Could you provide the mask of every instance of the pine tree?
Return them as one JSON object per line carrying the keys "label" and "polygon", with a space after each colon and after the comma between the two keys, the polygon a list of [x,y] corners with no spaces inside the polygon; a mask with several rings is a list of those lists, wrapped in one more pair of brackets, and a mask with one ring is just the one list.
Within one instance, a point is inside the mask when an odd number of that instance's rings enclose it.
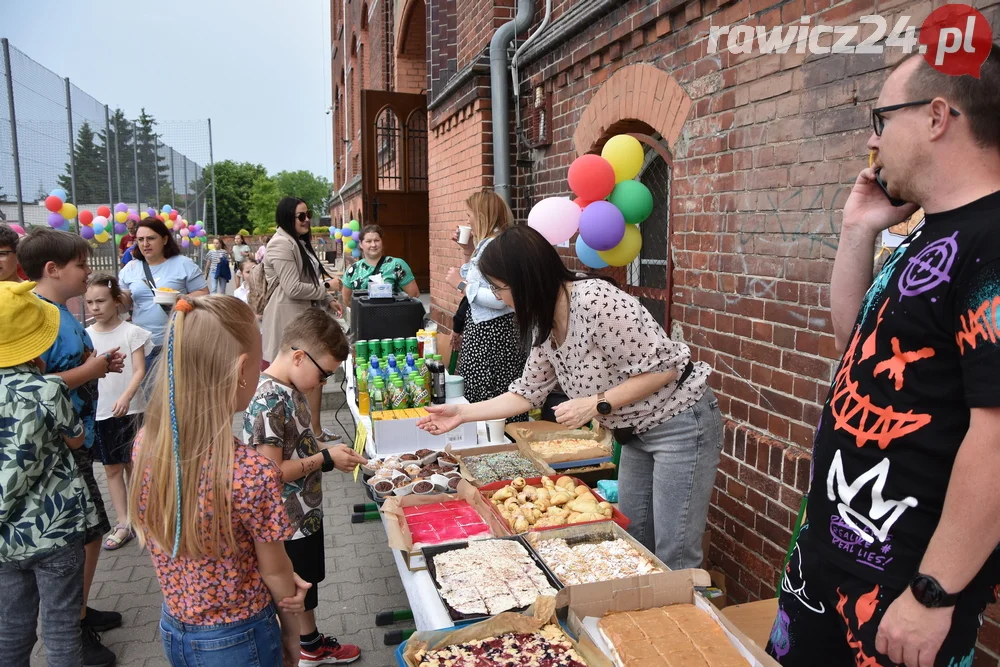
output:
{"label": "pine tree", "polygon": [[132,143],[134,134],[132,122],[127,119],[122,109],[116,109],[110,120],[110,140],[101,133],[97,135],[101,142],[111,146],[110,156],[112,169],[112,190],[115,202],[130,202],[134,201],[136,194],[134,171],[134,156]]}
{"label": "pine tree", "polygon": [[[155,206],[158,200],[161,205],[170,201],[169,181],[167,174],[169,167],[160,151],[161,144],[155,130],[156,121],[154,117],[150,115],[142,107],[139,118],[135,122],[135,137],[138,145],[139,175],[140,196]],[[164,192],[167,196],[164,200]]]}
{"label": "pine tree", "polygon": [[58,183],[71,197],[76,196],[73,202],[79,206],[87,206],[106,202],[109,195],[107,180],[107,166],[105,148],[94,140],[96,136],[88,122],[85,121],[79,129],[74,149],[74,162],[76,182],[74,190],[71,175],[71,168],[69,162],[65,166],[66,173],[58,177]]}

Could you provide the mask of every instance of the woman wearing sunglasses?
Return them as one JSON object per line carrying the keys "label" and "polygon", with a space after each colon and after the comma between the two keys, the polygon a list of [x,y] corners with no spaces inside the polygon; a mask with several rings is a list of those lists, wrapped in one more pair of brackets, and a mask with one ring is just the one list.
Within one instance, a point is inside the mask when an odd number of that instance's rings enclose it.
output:
{"label": "woman wearing sunglasses", "polygon": [[711,369],[703,362],[693,363],[688,345],[671,340],[645,307],[607,280],[574,274],[564,266],[555,248],[537,231],[527,226],[510,226],[484,249],[477,267],[497,298],[514,309],[522,343],[531,352],[521,377],[513,382],[506,393],[481,403],[428,406],[429,415],[417,423],[423,429],[437,436],[463,423],[506,418],[540,407],[557,383],[570,400],[555,407],[556,420],[571,430],[596,420],[614,431],[622,447],[619,476],[620,510],[632,520],[629,531],[672,569],[699,567],[702,561],[702,539],[722,445],[722,424],[718,401],[706,383]]}
{"label": "woman wearing sunglasses", "polygon": [[[329,308],[338,316],[342,316],[342,308],[334,296],[340,288],[340,281],[327,273],[312,247],[310,230],[312,215],[306,202],[293,197],[284,197],[276,208],[276,232],[268,244],[263,263],[268,289],[274,289],[262,316],[263,363],[265,367],[278,356],[285,326],[303,312],[313,307]],[[331,442],[340,439],[336,435],[324,430],[319,422],[322,387],[319,386],[308,394],[313,420],[312,429],[320,442]]]}

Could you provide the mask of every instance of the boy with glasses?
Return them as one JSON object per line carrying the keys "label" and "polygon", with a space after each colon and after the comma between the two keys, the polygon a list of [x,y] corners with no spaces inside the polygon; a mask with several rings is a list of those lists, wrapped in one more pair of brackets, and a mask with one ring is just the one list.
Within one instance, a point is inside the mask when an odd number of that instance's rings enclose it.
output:
{"label": "boy with glasses", "polygon": [[349,353],[349,345],[340,325],[327,312],[314,308],[303,312],[285,327],[280,352],[260,378],[256,394],[244,414],[244,441],[280,466],[284,483],[282,496],[292,524],[296,527],[295,536],[285,544],[296,574],[313,585],[306,594],[305,611],[299,615],[301,652],[299,666],[304,667],[352,662],[361,656],[357,646],[340,644],[334,639],[320,634],[316,627],[314,611],[318,604],[318,585],[325,577],[325,563],[323,523],[322,473],[337,469],[346,473],[367,461],[345,444],[321,449],[311,428],[312,416],[306,395],[321,385],[336,372]]}
{"label": "boy with glasses", "polygon": [[16,251],[19,240],[19,235],[7,225],[0,224],[0,282],[21,282],[21,278],[18,274],[19,267],[16,255]]}

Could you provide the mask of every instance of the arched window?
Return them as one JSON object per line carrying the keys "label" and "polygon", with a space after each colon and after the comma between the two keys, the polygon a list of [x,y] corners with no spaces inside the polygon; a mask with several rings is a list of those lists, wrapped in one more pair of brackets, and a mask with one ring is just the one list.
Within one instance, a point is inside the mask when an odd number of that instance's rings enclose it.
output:
{"label": "arched window", "polygon": [[402,168],[400,156],[400,145],[402,137],[400,122],[395,112],[391,108],[387,107],[381,110],[376,118],[375,127],[375,138],[377,173],[377,189],[387,191],[399,191],[403,189],[402,176]]}
{"label": "arched window", "polygon": [[421,109],[411,113],[407,120],[406,133],[408,162],[407,177],[407,190],[412,191],[426,191],[428,187],[427,163],[426,159],[427,151],[427,110]]}

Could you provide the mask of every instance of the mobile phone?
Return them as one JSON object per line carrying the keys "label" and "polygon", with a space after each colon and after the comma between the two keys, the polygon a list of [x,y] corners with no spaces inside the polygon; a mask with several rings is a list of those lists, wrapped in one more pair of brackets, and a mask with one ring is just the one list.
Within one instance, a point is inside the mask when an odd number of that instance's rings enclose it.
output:
{"label": "mobile phone", "polygon": [[881,170],[877,170],[875,173],[875,182],[889,201],[892,206],[897,207],[903,206],[909,203],[904,200],[896,198],[890,195],[881,176]]}

